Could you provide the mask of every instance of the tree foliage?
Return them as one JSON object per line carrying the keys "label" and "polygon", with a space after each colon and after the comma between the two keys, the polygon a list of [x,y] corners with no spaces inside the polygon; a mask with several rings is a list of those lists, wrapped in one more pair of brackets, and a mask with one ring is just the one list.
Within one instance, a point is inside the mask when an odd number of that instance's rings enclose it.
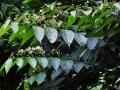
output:
{"label": "tree foliage", "polygon": [[[30,0],[24,0],[21,4],[17,6],[13,3],[12,7],[16,7],[16,10],[12,10],[15,8],[10,9],[10,13],[5,13],[10,5],[11,1],[9,3],[3,2],[1,4],[1,8],[3,4],[7,4],[6,10],[1,9],[1,21],[4,21],[4,23],[1,22],[0,35],[0,56],[1,60],[0,65],[0,80],[3,81],[9,85],[9,82],[4,81],[9,79],[9,77],[11,82],[13,77],[16,79],[14,85],[9,89],[18,89],[16,90],[23,89],[28,90],[32,89],[55,90],[61,89],[70,90],[102,90],[115,90],[119,89],[119,81],[120,73],[119,75],[120,46],[120,42],[119,44],[120,38],[119,36],[120,32],[119,27],[120,21],[119,17],[120,13],[120,4],[116,2],[111,2],[105,1],[107,2],[97,4],[96,1],[91,1],[95,4],[92,5],[89,1],[88,4],[78,5],[70,5],[63,2],[61,3],[59,2],[47,3],[38,8],[33,7],[31,2],[36,2],[37,0],[34,1]],[[2,83],[0,83],[0,89],[8,89]],[[24,7],[26,9],[19,8],[18,6]],[[10,16],[8,17],[2,18],[6,15]],[[15,12],[18,11],[19,13]],[[18,77],[15,76],[18,75]]]}

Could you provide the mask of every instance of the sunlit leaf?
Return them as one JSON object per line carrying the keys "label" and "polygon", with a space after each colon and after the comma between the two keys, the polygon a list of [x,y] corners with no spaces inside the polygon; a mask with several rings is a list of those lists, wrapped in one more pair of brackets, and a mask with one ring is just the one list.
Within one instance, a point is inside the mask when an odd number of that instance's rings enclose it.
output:
{"label": "sunlit leaf", "polygon": [[82,10],[81,9],[82,13],[83,13],[88,16],[89,15],[92,13],[92,9],[86,11]]}
{"label": "sunlit leaf", "polygon": [[67,44],[69,47],[70,45],[74,39],[74,32],[69,30],[61,30],[61,32],[60,32],[63,39]]}
{"label": "sunlit leaf", "polygon": [[1,27],[1,29],[6,29],[10,23],[12,21],[8,18],[5,22]]}
{"label": "sunlit leaf", "polygon": [[0,68],[0,73],[5,67],[5,62]]}
{"label": "sunlit leaf", "polygon": [[79,73],[82,68],[83,68],[85,64],[81,63],[75,63],[73,66],[74,71],[77,73]]}
{"label": "sunlit leaf", "polygon": [[76,15],[76,11],[74,10],[75,11],[71,11],[70,13],[74,18]]}
{"label": "sunlit leaf", "polygon": [[112,14],[110,13],[114,11],[111,9],[109,10],[107,10],[102,13],[101,14],[98,18],[102,18],[107,15],[108,15]]}
{"label": "sunlit leaf", "polygon": [[25,67],[28,63],[28,60],[27,62],[28,58],[26,59],[25,57],[23,65],[21,65],[23,66],[19,68],[18,66],[17,72],[18,71]]}
{"label": "sunlit leaf", "polygon": [[10,30],[10,25],[9,25],[11,21],[9,18],[8,18],[2,26],[1,25],[0,32],[0,37],[7,33],[8,30]]}
{"label": "sunlit leaf", "polygon": [[41,44],[41,42],[44,37],[44,31],[46,31],[42,28],[38,26],[33,26],[33,31],[35,35],[35,36],[38,40],[40,42]]}
{"label": "sunlit leaf", "polygon": [[115,3],[114,6],[120,10],[120,3]]}
{"label": "sunlit leaf", "polygon": [[98,42],[98,38],[89,38],[87,42],[87,46],[90,50],[94,49]]}
{"label": "sunlit leaf", "polygon": [[32,0],[24,0],[23,3],[26,4],[30,3]]}
{"label": "sunlit leaf", "polygon": [[28,62],[31,66],[32,68],[33,66],[34,70],[37,64],[37,62],[35,58],[30,57],[28,60]]}
{"label": "sunlit leaf", "polygon": [[24,32],[25,28],[26,27],[22,26],[18,28],[20,29],[15,33],[11,34],[11,36],[9,38],[9,43],[11,43],[14,39],[19,38],[19,36],[22,32],[23,30]]}
{"label": "sunlit leaf", "polygon": [[20,69],[22,67],[24,62],[23,58],[17,58],[16,64]]}
{"label": "sunlit leaf", "polygon": [[58,67],[59,69],[60,63],[60,59],[58,58],[52,58],[51,61],[51,63],[54,69],[57,71]]}
{"label": "sunlit leaf", "polygon": [[46,35],[50,42],[50,43],[54,43],[57,39],[58,35],[58,33],[56,29],[52,28],[51,29],[50,27],[46,29]]}
{"label": "sunlit leaf", "polygon": [[48,64],[48,59],[45,57],[38,57],[37,60],[40,65],[44,68],[46,68]]}
{"label": "sunlit leaf", "polygon": [[4,29],[0,30],[0,37],[4,35],[10,30],[10,26],[9,25],[3,30]]}
{"label": "sunlit leaf", "polygon": [[97,26],[103,24],[103,19],[99,18],[98,17],[95,21],[95,25]]}
{"label": "sunlit leaf", "polygon": [[25,79],[24,82],[24,90],[30,90],[30,87],[28,79]]}
{"label": "sunlit leaf", "polygon": [[12,23],[11,27],[14,33],[16,33],[19,29],[19,23],[17,22],[12,22]]}
{"label": "sunlit leaf", "polygon": [[23,39],[21,45],[25,44],[28,40],[32,38],[33,34],[33,31],[31,29],[26,33],[24,34]]}
{"label": "sunlit leaf", "polygon": [[65,72],[69,72],[71,70],[74,63],[72,60],[64,60],[66,61],[61,61],[61,67]]}
{"label": "sunlit leaf", "polygon": [[36,81],[37,77],[38,76],[31,76],[28,80],[31,85]]}
{"label": "sunlit leaf", "polygon": [[55,6],[53,4],[51,5],[50,6],[51,10],[54,10]]}
{"label": "sunlit leaf", "polygon": [[87,38],[86,38],[84,33],[75,33],[75,39],[80,46],[82,46],[86,44],[87,42]]}
{"label": "sunlit leaf", "polygon": [[116,83],[120,82],[120,78],[118,78],[115,83]]}
{"label": "sunlit leaf", "polygon": [[10,69],[12,65],[13,60],[14,59],[10,58],[5,62],[5,70],[7,74]]}
{"label": "sunlit leaf", "polygon": [[36,80],[38,85],[39,85],[44,82],[44,81],[46,77],[46,72],[41,72],[37,75],[37,79]]}

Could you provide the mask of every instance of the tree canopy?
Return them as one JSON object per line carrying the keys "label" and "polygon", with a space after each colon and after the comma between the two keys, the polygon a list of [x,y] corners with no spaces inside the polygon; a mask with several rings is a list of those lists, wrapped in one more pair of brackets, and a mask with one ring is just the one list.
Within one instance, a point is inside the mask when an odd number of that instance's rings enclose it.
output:
{"label": "tree canopy", "polygon": [[5,90],[52,90],[114,90],[119,90],[120,80],[120,73],[119,75],[120,67],[120,29],[120,3],[114,0],[109,1],[105,0],[106,1],[98,0],[100,1],[92,0],[32,0],[2,0],[0,4],[1,4],[0,15],[0,89]]}

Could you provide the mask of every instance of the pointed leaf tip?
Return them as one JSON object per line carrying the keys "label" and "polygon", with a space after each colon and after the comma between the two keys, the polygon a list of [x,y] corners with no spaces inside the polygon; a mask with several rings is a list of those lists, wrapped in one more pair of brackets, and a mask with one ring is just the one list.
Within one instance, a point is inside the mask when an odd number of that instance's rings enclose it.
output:
{"label": "pointed leaf tip", "polygon": [[35,70],[37,63],[36,59],[31,57],[32,58],[29,58],[28,62],[31,66],[31,68],[32,66]]}
{"label": "pointed leaf tip", "polygon": [[44,81],[46,77],[46,72],[41,72],[37,75],[37,79],[36,80],[38,85],[39,85],[44,82]]}
{"label": "pointed leaf tip", "polygon": [[35,35],[36,39],[37,38],[40,43],[41,43],[41,42],[44,37],[44,29],[38,26],[33,26],[33,31]]}
{"label": "pointed leaf tip", "polygon": [[38,57],[37,59],[39,64],[44,68],[46,68],[48,64],[48,59],[45,57]]}
{"label": "pointed leaf tip", "polygon": [[89,38],[87,42],[87,47],[91,50],[95,48],[97,44],[99,39],[97,37],[95,38]]}
{"label": "pointed leaf tip", "polygon": [[7,74],[10,69],[12,65],[13,60],[14,59],[10,58],[5,62],[5,70]]}
{"label": "pointed leaf tip", "polygon": [[62,61],[58,58],[52,58],[51,61],[51,63],[54,69],[57,71],[57,69],[58,69],[60,65],[60,61]]}
{"label": "pointed leaf tip", "polygon": [[69,72],[71,70],[74,63],[72,60],[64,60],[66,61],[61,61],[61,67],[65,72]]}
{"label": "pointed leaf tip", "polygon": [[74,39],[74,32],[69,30],[61,30],[61,32],[60,32],[63,39],[67,44],[69,47],[71,43],[72,43]]}
{"label": "pointed leaf tip", "polygon": [[50,42],[51,43],[53,43],[57,40],[58,34],[57,30],[53,28],[48,27],[46,30],[46,35]]}

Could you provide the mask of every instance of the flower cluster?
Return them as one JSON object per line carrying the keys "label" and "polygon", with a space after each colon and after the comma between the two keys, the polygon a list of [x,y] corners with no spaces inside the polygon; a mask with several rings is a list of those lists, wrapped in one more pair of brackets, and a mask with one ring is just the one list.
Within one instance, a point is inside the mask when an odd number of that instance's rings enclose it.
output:
{"label": "flower cluster", "polygon": [[45,52],[42,47],[38,46],[34,47],[29,47],[25,49],[20,49],[17,54],[17,56],[44,56]]}

